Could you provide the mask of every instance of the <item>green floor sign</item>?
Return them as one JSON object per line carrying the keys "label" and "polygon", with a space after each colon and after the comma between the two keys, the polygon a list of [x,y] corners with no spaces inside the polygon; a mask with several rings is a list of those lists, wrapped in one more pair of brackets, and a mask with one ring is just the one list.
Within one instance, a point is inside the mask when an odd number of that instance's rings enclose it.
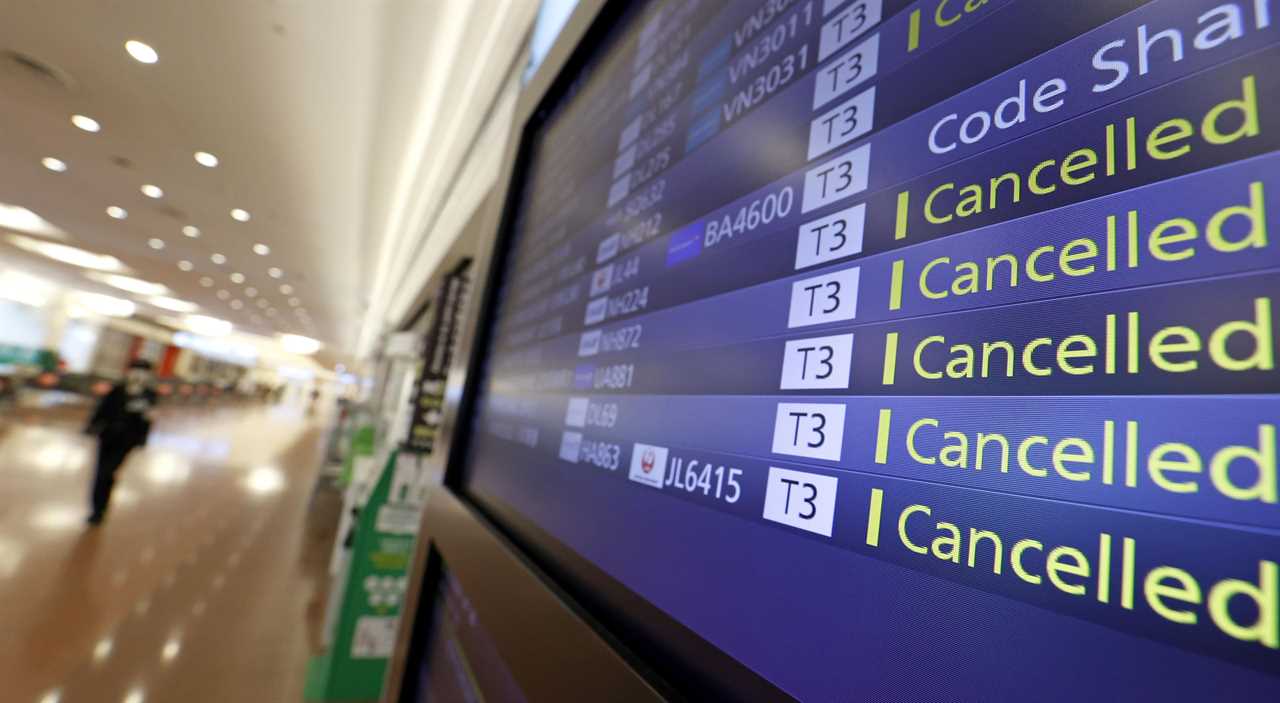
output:
{"label": "green floor sign", "polygon": [[333,646],[327,654],[312,661],[312,669],[308,674],[307,699],[327,701],[357,701],[376,700],[381,694],[386,667],[395,645],[401,606],[403,602],[426,488],[420,455],[395,450],[391,452],[370,496],[358,517],[351,557]]}

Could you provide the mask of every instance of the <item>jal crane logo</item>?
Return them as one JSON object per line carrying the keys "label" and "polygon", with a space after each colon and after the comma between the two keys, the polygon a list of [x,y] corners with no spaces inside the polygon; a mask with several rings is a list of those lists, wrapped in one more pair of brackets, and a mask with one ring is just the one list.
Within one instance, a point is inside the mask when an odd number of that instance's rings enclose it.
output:
{"label": "jal crane logo", "polygon": [[661,488],[664,482],[668,453],[668,449],[665,447],[636,443],[633,448],[629,478],[634,481],[657,488]]}
{"label": "jal crane logo", "polygon": [[642,453],[641,464],[641,468],[646,474],[651,473],[655,465],[656,459],[656,451],[652,448],[648,448]]}

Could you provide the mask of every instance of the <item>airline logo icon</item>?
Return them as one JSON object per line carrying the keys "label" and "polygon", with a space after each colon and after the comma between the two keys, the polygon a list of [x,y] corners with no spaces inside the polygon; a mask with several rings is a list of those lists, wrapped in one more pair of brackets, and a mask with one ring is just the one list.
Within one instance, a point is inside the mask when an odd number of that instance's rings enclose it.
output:
{"label": "airline logo icon", "polygon": [[571,427],[580,428],[585,427],[586,420],[589,404],[588,398],[570,398],[568,404],[565,419],[565,424]]}
{"label": "airline logo icon", "polygon": [[562,460],[573,463],[579,463],[580,449],[583,439],[582,433],[566,431],[562,435],[562,439],[559,450],[559,456]]}
{"label": "airline logo icon", "polygon": [[596,355],[599,351],[602,334],[601,330],[595,330],[586,332],[581,335],[578,353],[579,357],[588,357]]}
{"label": "airline logo icon", "polygon": [[608,306],[608,298],[602,297],[590,302],[587,307],[584,319],[584,325],[591,325],[596,324],[604,320],[607,314]]}
{"label": "airline logo icon", "polygon": [[581,364],[576,367],[574,373],[573,384],[575,389],[591,389],[593,384],[595,365],[591,364]]}
{"label": "airline logo icon", "polygon": [[594,272],[591,283],[590,290],[590,295],[594,297],[604,293],[608,291],[612,283],[614,265],[610,264]]}
{"label": "airline logo icon", "polygon": [[601,264],[612,258],[619,252],[621,235],[616,233],[602,240],[598,246],[596,258],[596,263]]}
{"label": "airline logo icon", "polygon": [[664,482],[668,456],[668,448],[658,446],[634,443],[629,474],[629,478],[634,481],[657,488],[661,488]]}
{"label": "airline logo icon", "polygon": [[698,256],[702,251],[704,244],[703,228],[699,226],[699,222],[673,234],[669,240],[666,258],[666,266],[670,267]]}

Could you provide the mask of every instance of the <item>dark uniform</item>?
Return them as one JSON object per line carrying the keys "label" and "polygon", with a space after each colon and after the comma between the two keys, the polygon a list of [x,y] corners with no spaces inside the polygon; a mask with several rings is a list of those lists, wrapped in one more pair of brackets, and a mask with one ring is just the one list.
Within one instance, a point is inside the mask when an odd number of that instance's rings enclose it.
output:
{"label": "dark uniform", "polygon": [[89,423],[87,433],[100,437],[97,464],[91,498],[92,512],[89,521],[94,524],[101,521],[107,508],[117,471],[131,450],[146,443],[151,426],[148,414],[155,406],[157,398],[155,392],[148,387],[144,387],[137,394],[129,394],[124,383],[116,385],[99,403]]}

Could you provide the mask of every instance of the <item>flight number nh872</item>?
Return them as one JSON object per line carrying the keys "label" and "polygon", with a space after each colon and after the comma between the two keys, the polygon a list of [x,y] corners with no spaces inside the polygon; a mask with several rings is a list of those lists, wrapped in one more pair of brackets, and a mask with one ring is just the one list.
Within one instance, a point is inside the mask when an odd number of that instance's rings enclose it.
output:
{"label": "flight number nh872", "polygon": [[637,323],[606,331],[602,330],[593,330],[584,332],[580,338],[578,355],[582,357],[588,357],[603,353],[623,352],[639,348],[644,325]]}
{"label": "flight number nh872", "polygon": [[607,331],[602,334],[600,348],[602,352],[619,352],[639,348],[644,325],[638,324],[633,324],[614,330]]}

